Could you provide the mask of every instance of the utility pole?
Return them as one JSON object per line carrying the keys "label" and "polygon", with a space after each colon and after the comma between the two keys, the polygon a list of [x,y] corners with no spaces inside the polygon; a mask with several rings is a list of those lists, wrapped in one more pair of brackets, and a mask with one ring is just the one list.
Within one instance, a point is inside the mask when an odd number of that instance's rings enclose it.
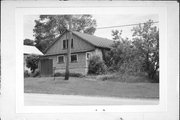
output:
{"label": "utility pole", "polygon": [[71,47],[72,33],[71,31],[72,27],[72,20],[70,16],[69,24],[69,28],[67,33],[68,35],[68,40],[66,41],[68,41],[67,45],[68,43],[67,48],[67,53],[66,66],[65,79],[65,80],[69,80],[69,72],[70,74],[69,69],[69,64],[71,60]]}

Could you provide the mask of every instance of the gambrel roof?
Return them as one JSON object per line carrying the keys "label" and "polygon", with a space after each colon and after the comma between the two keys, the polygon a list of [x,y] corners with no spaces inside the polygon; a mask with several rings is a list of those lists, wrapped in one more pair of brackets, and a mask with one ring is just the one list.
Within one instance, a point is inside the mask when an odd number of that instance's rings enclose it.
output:
{"label": "gambrel roof", "polygon": [[[112,43],[113,45],[113,40],[111,40],[104,38],[99,37],[92,35],[91,35],[84,33],[73,31],[72,30],[72,35],[74,35],[80,38],[90,44],[96,47],[103,48],[109,48],[107,49],[111,48]],[[49,48],[50,48],[64,35],[67,31],[65,32],[55,39],[53,43],[45,50],[45,54],[47,52]]]}

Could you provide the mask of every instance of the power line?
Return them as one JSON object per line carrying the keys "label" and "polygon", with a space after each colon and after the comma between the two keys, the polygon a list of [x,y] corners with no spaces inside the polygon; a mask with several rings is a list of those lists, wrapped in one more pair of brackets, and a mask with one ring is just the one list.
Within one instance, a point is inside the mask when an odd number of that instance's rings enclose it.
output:
{"label": "power line", "polygon": [[[98,29],[104,29],[113,28],[122,27],[133,26],[141,24],[146,24],[144,23],[140,23],[136,24],[129,24],[125,25],[113,26],[103,27],[95,28]],[[155,22],[151,22],[154,23],[160,23],[157,21]]]}

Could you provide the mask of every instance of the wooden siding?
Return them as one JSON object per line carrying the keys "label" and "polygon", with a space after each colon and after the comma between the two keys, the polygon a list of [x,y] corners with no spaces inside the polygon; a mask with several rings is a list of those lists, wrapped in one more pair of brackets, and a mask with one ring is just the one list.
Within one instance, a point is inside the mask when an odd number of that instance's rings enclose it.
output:
{"label": "wooden siding", "polygon": [[[74,46],[71,50],[72,54],[74,52],[86,51],[95,49],[94,46],[85,41],[78,37],[73,35],[73,46]],[[46,54],[62,54],[67,52],[67,49],[63,49],[63,40],[67,39],[66,38],[66,34],[64,34],[61,38],[60,36],[60,40],[56,41],[57,42],[53,45],[47,50]]]}
{"label": "wooden siding", "polygon": [[[89,52],[93,55],[97,55],[101,57],[102,59],[102,51],[101,49],[96,47],[90,43],[86,42],[88,41],[83,40],[79,37],[75,35],[73,35],[73,48],[71,50],[71,54],[77,54],[78,56],[78,61],[76,62],[70,62],[69,66],[71,74],[72,73],[80,73],[84,75],[86,75],[88,71],[88,62],[86,56],[87,54],[85,53]],[[63,46],[63,40],[66,40],[66,34],[65,34],[58,39],[46,52],[46,53],[42,58],[42,59],[49,58],[47,59],[52,59],[53,65],[54,66],[52,66],[55,73],[57,72],[64,73],[65,71],[66,66],[66,62],[67,56],[66,58],[67,49],[64,49]],[[57,59],[58,55],[63,55],[64,57],[64,63],[58,63]]]}
{"label": "wooden siding", "polygon": [[[87,69],[86,62],[86,53],[80,53],[76,54],[78,55],[78,61],[76,62],[71,63],[70,61],[70,72],[72,72],[72,71],[76,73],[79,73],[86,74],[85,71]],[[53,68],[55,68],[55,72],[61,71],[59,72],[65,72],[66,64],[66,60],[67,58],[65,54],[64,56],[65,62],[63,63],[58,63],[57,58],[57,56],[48,56],[50,57],[48,58],[53,60]]]}

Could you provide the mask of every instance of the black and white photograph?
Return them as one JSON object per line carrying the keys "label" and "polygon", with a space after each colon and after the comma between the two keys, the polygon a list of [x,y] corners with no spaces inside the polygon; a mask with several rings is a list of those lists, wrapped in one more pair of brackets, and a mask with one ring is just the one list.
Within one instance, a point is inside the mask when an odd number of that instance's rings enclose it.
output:
{"label": "black and white photograph", "polygon": [[125,15],[81,14],[75,14],[71,15],[24,15],[24,37],[23,41],[24,47],[24,101],[26,106],[47,105],[57,106],[66,105],[155,105],[159,104],[159,25],[158,14],[146,14],[142,15],[130,14]]}
{"label": "black and white photograph", "polygon": [[179,43],[179,31],[178,22],[179,8],[176,2],[136,1],[133,2],[129,1],[125,2],[115,1],[94,2],[92,1],[80,2],[60,1],[62,2],[34,1],[27,2],[23,1],[9,2],[4,1],[2,5],[2,13],[0,49],[1,53],[0,68],[1,66],[0,75],[0,119],[5,120],[88,120],[92,119],[103,120],[178,120],[179,116],[179,81],[178,53]]}

